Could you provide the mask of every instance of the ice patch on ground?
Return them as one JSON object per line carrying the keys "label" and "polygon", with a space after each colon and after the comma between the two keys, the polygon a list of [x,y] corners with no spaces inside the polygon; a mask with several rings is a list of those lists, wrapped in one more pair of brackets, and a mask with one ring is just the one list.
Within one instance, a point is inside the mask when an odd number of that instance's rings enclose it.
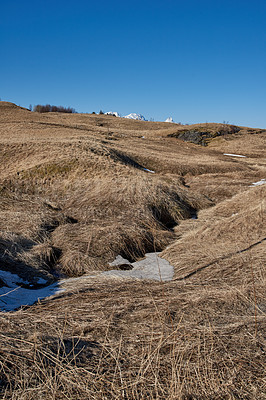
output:
{"label": "ice patch on ground", "polygon": [[[0,279],[2,282],[3,287],[0,287],[0,311],[12,311],[17,309],[22,306],[31,305],[39,300],[56,294],[63,291],[63,289],[60,289],[58,283],[54,283],[50,285],[44,287],[38,288],[34,288],[34,285],[14,274],[8,271],[4,271],[0,270]],[[47,281],[39,277],[38,281],[38,285],[43,285],[47,283]],[[27,285],[29,288],[22,287]]]}
{"label": "ice patch on ground", "polygon": [[37,284],[44,285],[48,282],[44,279],[42,278],[39,278],[37,282],[39,283]]}
{"label": "ice patch on ground", "polygon": [[227,156],[238,157],[242,158],[246,158],[246,156],[242,155],[233,154],[229,153],[224,153],[223,155]]}
{"label": "ice patch on ground", "polygon": [[126,264],[131,265],[131,264],[128,260],[124,258],[120,255],[118,255],[114,261],[108,264],[112,267],[120,266],[121,265]]}
{"label": "ice patch on ground", "polygon": [[261,179],[260,181],[253,183],[248,187],[251,187],[259,186],[265,184],[266,184],[266,179]]}
{"label": "ice patch on ground", "polygon": [[124,271],[119,270],[115,270],[107,271],[102,273],[103,275],[116,276],[128,278],[144,279],[162,281],[170,281],[173,279],[174,271],[174,267],[170,265],[168,261],[158,256],[160,255],[159,251],[154,253],[148,253],[145,255],[145,259],[131,263],[133,269]]}
{"label": "ice patch on ground", "polygon": [[22,306],[27,306],[32,305],[39,300],[49,298],[55,298],[62,293],[72,293],[76,291],[82,290],[92,283],[94,278],[98,279],[103,278],[119,278],[140,279],[160,281],[172,281],[174,273],[174,267],[166,260],[160,257],[158,252],[146,254],[144,259],[131,263],[126,259],[119,255],[113,262],[109,263],[110,266],[120,268],[102,272],[96,271],[92,274],[74,278],[63,279],[47,286],[43,286],[47,281],[39,277],[37,285],[42,285],[41,288],[36,288],[36,286],[21,278],[17,275],[7,271],[0,271],[0,283],[3,287],[0,287],[0,310],[5,312],[17,310]]}
{"label": "ice patch on ground", "polygon": [[143,168],[143,171],[151,173],[155,173],[155,171],[147,169],[148,168]]}

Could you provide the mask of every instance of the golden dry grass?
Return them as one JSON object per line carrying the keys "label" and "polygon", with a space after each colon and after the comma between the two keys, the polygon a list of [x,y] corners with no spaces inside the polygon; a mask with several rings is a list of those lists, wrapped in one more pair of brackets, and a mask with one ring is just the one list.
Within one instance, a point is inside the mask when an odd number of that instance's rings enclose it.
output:
{"label": "golden dry grass", "polygon": [[[255,324],[253,295],[248,289],[220,284],[214,285],[191,283],[184,284],[178,283],[160,284],[111,281],[98,283],[93,282],[87,291],[35,306],[29,310],[19,311],[8,317],[2,316],[1,354],[3,398],[26,399],[41,398],[45,399],[82,398],[97,399],[101,398],[156,399],[263,399],[265,392],[264,367],[265,355],[263,331],[265,327],[265,312],[258,308]],[[263,287],[256,285],[257,303],[263,303]]]}
{"label": "golden dry grass", "polygon": [[[264,273],[266,248],[266,231],[265,227],[266,211],[266,187],[264,185],[250,188],[218,204],[214,207],[200,212],[198,220],[188,221],[175,229],[180,238],[165,250],[163,254],[175,267],[175,279],[183,279],[197,275],[197,280],[205,281],[211,279],[233,282],[239,280],[252,281],[254,272],[260,279],[265,279]],[[253,273],[250,269],[250,257],[252,257]]]}
{"label": "golden dry grass", "polygon": [[[212,139],[206,148],[168,136],[185,127],[163,123],[134,121],[107,116],[81,114],[33,113],[9,103],[0,102],[0,245],[1,267],[28,278],[43,276],[53,279],[54,268],[70,276],[108,268],[108,264],[118,253],[135,260],[147,251],[166,249],[162,253],[175,267],[174,281],[166,283],[108,278],[97,275],[83,286],[81,281],[64,295],[11,313],[0,313],[1,326],[0,341],[0,392],[3,399],[225,399],[265,399],[265,267],[266,261],[265,186],[249,187],[252,183],[266,177],[265,132],[254,133],[250,128],[241,128],[239,132]],[[223,153],[243,154],[246,158],[225,157]],[[208,124],[208,130],[218,129],[220,124]],[[189,219],[197,211],[198,220]],[[154,170],[155,174],[145,172],[143,168]]]}

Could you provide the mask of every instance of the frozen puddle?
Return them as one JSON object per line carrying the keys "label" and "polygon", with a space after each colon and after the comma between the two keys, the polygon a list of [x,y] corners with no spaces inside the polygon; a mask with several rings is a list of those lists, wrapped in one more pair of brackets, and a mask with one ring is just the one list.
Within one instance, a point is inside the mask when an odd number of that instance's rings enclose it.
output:
{"label": "frozen puddle", "polygon": [[27,306],[32,305],[40,299],[53,298],[62,293],[77,291],[84,289],[88,284],[91,285],[93,278],[110,277],[152,280],[159,281],[168,281],[172,280],[174,273],[174,269],[167,260],[159,257],[159,252],[154,253],[147,253],[144,259],[131,263],[119,255],[113,262],[109,264],[112,267],[119,268],[103,272],[96,272],[89,275],[84,275],[80,277],[61,280],[46,286],[47,281],[41,278],[37,279],[37,283],[33,285],[19,277],[19,276],[10,272],[0,270],[0,311],[6,312],[15,310],[23,306]]}
{"label": "frozen puddle", "polygon": [[238,157],[242,158],[246,158],[246,156],[242,155],[233,154],[229,153],[224,153],[223,155],[227,156]]}
{"label": "frozen puddle", "polygon": [[[172,280],[174,273],[174,267],[170,265],[168,261],[158,256],[160,255],[159,251],[154,253],[147,253],[144,260],[137,261],[130,264],[128,260],[124,259],[119,255],[114,262],[109,264],[112,266],[122,267],[126,270],[112,270],[104,272],[103,271],[103,275],[117,276],[122,277],[141,279],[155,280],[160,281],[168,281]],[[131,269],[127,269],[126,265],[134,267]]]}
{"label": "frozen puddle", "polygon": [[42,299],[54,295],[63,291],[64,290],[59,287],[59,283],[57,282],[47,286],[42,286],[48,282],[41,278],[38,279],[37,284],[43,287],[38,288],[32,288],[28,281],[24,280],[17,275],[7,271],[0,270],[0,280],[1,284],[0,291],[0,311],[12,311],[24,305],[31,305],[35,303],[38,299]]}

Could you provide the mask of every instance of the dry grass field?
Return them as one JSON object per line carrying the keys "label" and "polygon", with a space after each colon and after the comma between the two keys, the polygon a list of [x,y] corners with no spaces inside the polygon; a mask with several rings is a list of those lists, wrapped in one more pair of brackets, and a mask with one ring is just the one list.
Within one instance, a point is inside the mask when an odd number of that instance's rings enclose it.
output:
{"label": "dry grass field", "polygon": [[[71,289],[54,297],[11,312],[0,312],[0,396],[4,399],[169,399],[173,400],[266,399],[265,354],[266,311],[265,288],[266,244],[266,185],[251,185],[266,178],[266,130],[217,124],[200,124],[188,126],[157,122],[137,121],[103,115],[30,112],[11,103],[0,102],[0,269],[11,272],[33,284],[42,277],[50,283],[61,277],[69,278],[93,274],[85,282],[72,280]],[[174,267],[174,279],[169,282],[158,282],[100,275],[100,271],[112,269],[108,264],[119,254],[132,262],[153,251],[159,251]]]}

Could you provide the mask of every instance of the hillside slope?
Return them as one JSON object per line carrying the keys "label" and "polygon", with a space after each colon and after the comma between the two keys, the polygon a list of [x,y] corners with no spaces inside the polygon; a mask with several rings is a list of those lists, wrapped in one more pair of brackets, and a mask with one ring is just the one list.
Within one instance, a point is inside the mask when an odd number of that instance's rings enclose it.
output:
{"label": "hillside slope", "polygon": [[[265,399],[265,297],[266,233],[265,226],[266,130],[210,124],[185,127],[162,122],[139,121],[104,115],[46,113],[42,114],[28,111],[11,103],[0,102],[0,270],[13,273],[35,287],[44,279],[47,285],[65,276],[66,291],[48,299],[10,313],[1,312],[0,392],[3,399],[59,399],[64,398],[81,399]],[[98,273],[113,268],[109,264],[119,254],[132,262],[141,258],[147,252],[163,250],[162,255],[176,268],[172,282],[156,282],[104,275]],[[205,146],[182,140],[183,131],[204,132],[211,132]],[[0,296],[0,307],[8,298]],[[224,134],[215,134],[222,129],[229,131]],[[0,287],[7,283],[0,279]]]}

